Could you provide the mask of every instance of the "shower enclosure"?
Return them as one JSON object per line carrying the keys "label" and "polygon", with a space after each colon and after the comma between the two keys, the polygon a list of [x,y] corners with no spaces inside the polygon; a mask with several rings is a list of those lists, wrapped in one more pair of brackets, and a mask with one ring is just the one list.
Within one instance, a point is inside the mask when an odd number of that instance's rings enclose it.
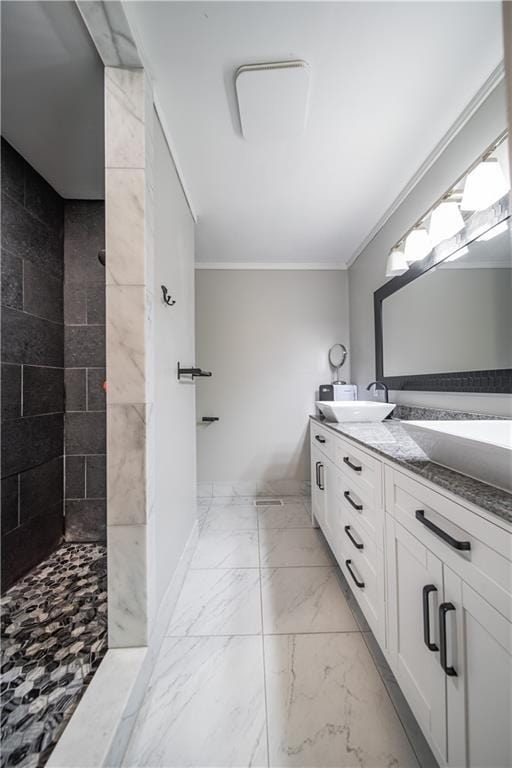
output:
{"label": "shower enclosure", "polygon": [[2,204],[1,383],[2,442],[1,451],[2,485],[1,511],[2,531],[2,661],[1,665],[3,765],[43,765],[107,649],[106,630],[107,608],[105,527],[106,523],[105,356],[105,270],[97,255],[105,248],[103,200],[64,200],[7,141],[2,138],[1,177]]}

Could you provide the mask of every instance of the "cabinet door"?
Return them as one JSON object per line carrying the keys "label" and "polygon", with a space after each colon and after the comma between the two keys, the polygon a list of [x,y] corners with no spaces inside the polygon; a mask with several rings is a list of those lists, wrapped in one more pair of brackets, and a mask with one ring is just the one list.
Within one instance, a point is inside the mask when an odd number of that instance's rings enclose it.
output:
{"label": "cabinet door", "polygon": [[446,761],[447,749],[446,724],[446,688],[445,675],[440,665],[439,642],[438,609],[443,600],[443,567],[441,561],[395,520],[386,514],[386,529],[388,572],[388,586],[389,654],[394,673],[414,713],[438,760],[442,764]]}
{"label": "cabinet door", "polygon": [[325,478],[325,467],[326,459],[312,442],[311,447],[311,484],[312,506],[312,513],[319,526],[324,530],[326,522],[326,494],[324,490],[325,486],[322,480],[322,471]]}
{"label": "cabinet door", "polygon": [[449,606],[449,610],[444,612],[446,627],[446,663],[456,674],[447,675],[448,731],[448,761],[450,766],[470,768],[503,768],[512,764],[512,626],[508,620],[445,565],[444,571],[445,585],[445,606]]}

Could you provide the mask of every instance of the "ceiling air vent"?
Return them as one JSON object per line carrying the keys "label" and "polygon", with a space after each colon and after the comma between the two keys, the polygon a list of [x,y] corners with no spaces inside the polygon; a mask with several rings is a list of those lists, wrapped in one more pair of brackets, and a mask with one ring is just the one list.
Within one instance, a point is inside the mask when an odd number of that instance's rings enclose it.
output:
{"label": "ceiling air vent", "polygon": [[242,134],[246,140],[257,141],[268,141],[279,139],[295,138],[303,134],[307,117],[309,90],[310,68],[306,61],[291,61],[241,66],[235,74],[235,83],[237,94]]}

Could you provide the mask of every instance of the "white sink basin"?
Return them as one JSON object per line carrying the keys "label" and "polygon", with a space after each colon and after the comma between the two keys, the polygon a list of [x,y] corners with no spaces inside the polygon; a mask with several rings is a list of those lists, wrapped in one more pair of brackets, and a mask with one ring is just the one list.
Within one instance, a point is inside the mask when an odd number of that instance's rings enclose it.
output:
{"label": "white sink basin", "polygon": [[512,421],[502,420],[461,420],[459,421],[401,421],[402,425],[410,434],[413,439],[432,461],[443,465],[508,491],[512,491]]}
{"label": "white sink basin", "polygon": [[379,422],[386,418],[392,411],[395,407],[395,404],[381,402],[361,401],[316,401],[316,405],[328,421],[335,422]]}

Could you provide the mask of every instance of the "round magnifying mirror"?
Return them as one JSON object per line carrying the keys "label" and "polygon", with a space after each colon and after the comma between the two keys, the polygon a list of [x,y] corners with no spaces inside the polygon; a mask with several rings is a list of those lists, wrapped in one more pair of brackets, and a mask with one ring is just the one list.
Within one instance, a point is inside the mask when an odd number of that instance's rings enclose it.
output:
{"label": "round magnifying mirror", "polygon": [[336,381],[332,383],[345,383],[340,381],[339,370],[343,365],[346,359],[347,355],[347,350],[345,346],[341,343],[337,343],[332,346],[329,350],[328,356],[331,367],[337,371],[336,376]]}

